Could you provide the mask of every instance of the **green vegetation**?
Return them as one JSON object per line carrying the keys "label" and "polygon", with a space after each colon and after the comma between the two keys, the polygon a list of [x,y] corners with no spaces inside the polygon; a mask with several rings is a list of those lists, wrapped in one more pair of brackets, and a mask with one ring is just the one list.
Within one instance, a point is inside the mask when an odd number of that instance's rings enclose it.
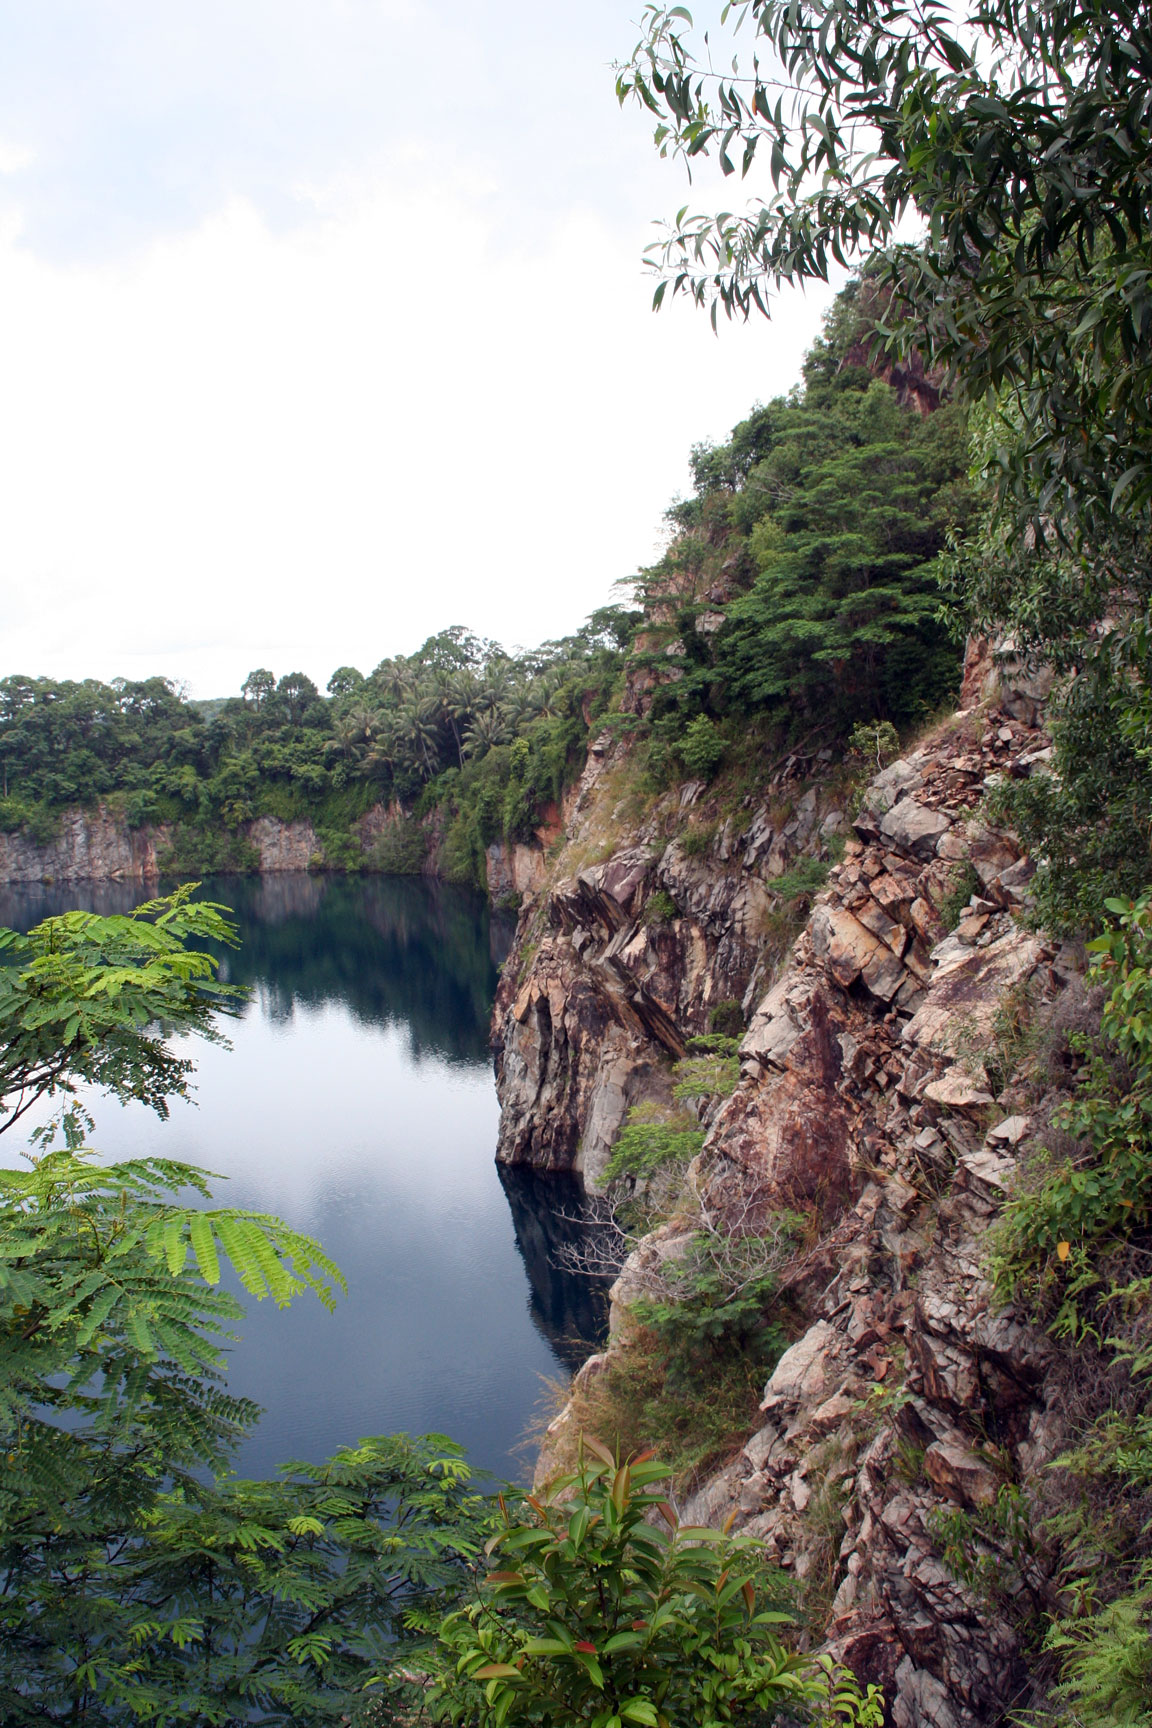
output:
{"label": "green vegetation", "polygon": [[939,917],[945,929],[950,932],[956,928],[973,895],[979,892],[982,885],[975,869],[968,860],[956,866],[953,883],[941,902],[939,909]]}
{"label": "green vegetation", "polygon": [[676,1065],[673,1098],[679,1103],[701,1100],[721,1100],[730,1096],[741,1078],[738,1051],[740,1038],[717,1033],[688,1040],[688,1055]]}
{"label": "green vegetation", "polygon": [[[667,1467],[643,1462],[620,1468],[597,1446],[575,1489],[501,1509],[488,1549],[521,1570],[489,1570],[476,1605],[460,1607],[495,1510],[473,1492],[460,1450],[440,1436],[366,1438],[321,1465],[287,1464],[275,1480],[243,1481],[226,1474],[229,1457],[259,1411],[222,1387],[223,1347],[242,1308],[220,1283],[227,1262],[248,1295],[284,1303],[307,1291],[329,1306],[342,1277],[316,1242],[267,1215],[189,1205],[187,1194],[211,1198],[206,1172],[156,1157],[102,1166],[83,1142],[89,1122],[73,1102],[34,1138],[28,1169],[0,1170],[0,1715],[15,1728],[44,1722],[172,1728],[257,1721],[294,1728],[379,1719],[386,1699],[405,1721],[639,1724],[657,1728],[669,1710],[720,1724],[787,1719],[877,1728],[880,1704],[844,1673],[785,1649],[775,1630],[787,1619],[760,1599],[755,1559],[745,1547],[693,1529],[658,1537],[645,1517],[663,1498]],[[185,938],[229,939],[220,909],[192,904],[186,888],[121,920],[69,914],[0,944],[16,1009],[6,1111],[15,1120],[22,1086],[50,1096],[92,1078],[120,1097],[143,1095],[157,1108],[186,1085],[187,1064],[172,1065],[148,1016],[170,1002],[175,1023],[196,1027],[214,988],[212,957],[186,951]],[[41,988],[43,1037],[28,1005]],[[123,1015],[108,1013],[103,1000],[124,998]]]}
{"label": "green vegetation", "polygon": [[[942,621],[938,563],[949,529],[962,529],[970,512],[964,415],[949,404],[924,417],[899,400],[898,391],[853,357],[871,332],[870,309],[853,286],[840,296],[804,368],[803,390],[755,410],[722,446],[699,445],[691,454],[695,492],[667,513],[676,535],[663,560],[638,579],[647,614],[632,658],[656,679],[650,710],[640,730],[655,770],[710,779],[725,754],[742,757],[763,740],[819,735],[832,744],[869,721],[886,744],[894,729],[933,711],[958,680],[958,650]],[[760,729],[750,744],[748,722]]]}
{"label": "green vegetation", "polygon": [[1108,902],[1117,926],[1092,942],[1092,977],[1109,987],[1096,1043],[1080,1034],[1073,1048],[1082,1061],[1074,1096],[1058,1111],[1053,1126],[1076,1150],[1064,1158],[1049,1155],[1038,1173],[1041,1179],[1007,1204],[997,1230],[996,1269],[1001,1294],[1026,1298],[1037,1315],[1048,1315],[1055,1306],[1057,1329],[1075,1334],[1103,1288],[1102,1249],[1146,1230],[1152,1217],[1152,894],[1135,903]]}
{"label": "green vegetation", "polygon": [[[864,265],[858,301],[871,320],[854,352],[929,402],[944,384],[977,408],[974,425],[979,512],[957,535],[946,572],[959,626],[1012,637],[1017,654],[1047,661],[1058,677],[1055,775],[1005,786],[999,803],[1038,855],[1037,916],[1056,931],[1084,930],[1107,894],[1137,894],[1149,878],[1152,563],[1152,239],[1147,190],[1152,141],[1144,99],[1152,69],[1146,18],[1135,6],[1061,3],[1040,8],[995,0],[972,15],[935,10],[929,23],[913,1],[753,0],[727,15],[752,38],[752,64],[732,64],[712,44],[706,64],[696,62],[688,10],[648,5],[641,39],[617,80],[618,96],[654,111],[659,151],[688,160],[714,153],[726,174],[769,158],[774,191],[737,214],[680,213],[653,254],[667,288],[734,316],[765,309],[770,288],[825,277],[833,259]],[[752,659],[743,683],[779,677],[793,629],[793,598],[815,607],[817,590],[794,584],[795,553],[767,546],[770,591],[785,603],[763,669]],[[897,243],[898,224],[917,213],[926,237],[918,247]],[[790,98],[783,102],[768,70],[786,64]]]}
{"label": "green vegetation", "polygon": [[189,1204],[188,1194],[211,1198],[207,1173],[171,1160],[148,1158],[103,1165],[83,1143],[90,1122],[68,1096],[80,1081],[163,1111],[186,1089],[191,1063],[172,1054],[164,1035],[178,1029],[215,1037],[209,1014],[236,997],[215,983],[215,960],[186,943],[233,940],[221,908],[191,901],[187,887],[124,918],[72,913],[43,922],[26,938],[0,932],[0,1010],[4,1023],[0,1112],[10,1128],[35,1098],[63,1097],[64,1112],[34,1136],[28,1168],[0,1170],[0,1715],[5,1723],[180,1724],[245,1721],[320,1723],[348,1714],[379,1665],[382,1641],[403,1633],[407,1608],[437,1602],[461,1580],[480,1539],[483,1516],[457,1448],[442,1439],[375,1438],[343,1450],[324,1466],[290,1465],[276,1482],[243,1482],[225,1475],[233,1450],[260,1412],[223,1388],[224,1347],[243,1309],[220,1285],[225,1264],[250,1296],[283,1304],[308,1291],[330,1306],[343,1279],[316,1242],[267,1215]]}
{"label": "green vegetation", "polygon": [[605,1180],[610,1183],[625,1179],[644,1182],[670,1165],[685,1165],[701,1150],[705,1134],[686,1118],[666,1119],[651,1105],[641,1105],[632,1108],[617,1137],[605,1174]]}
{"label": "green vegetation", "polygon": [[852,1676],[832,1664],[789,1652],[779,1638],[790,1617],[766,1588],[764,1570],[754,1545],[705,1528],[682,1526],[667,1499],[665,1466],[642,1458],[622,1466],[598,1441],[586,1440],[577,1471],[505,1515],[492,1545],[501,1567],[489,1573],[473,1602],[441,1627],[442,1669],[430,1693],[419,1699],[432,1721],[492,1728],[528,1723],[554,1728],[700,1723],[712,1728],[739,1722],[808,1721],[850,1728],[878,1728],[884,1712],[877,1687],[861,1692]]}
{"label": "green vegetation", "polygon": [[515,657],[457,627],[432,638],[414,655],[387,659],[366,677],[345,666],[334,673],[324,697],[304,674],[254,671],[237,698],[202,705],[182,699],[166,680],[67,683],[18,676],[0,680],[0,826],[45,842],[55,835],[63,809],[105,800],[133,826],[163,823],[170,830],[164,864],[174,872],[251,869],[257,860],[244,826],[259,816],[311,820],[322,843],[320,862],[338,869],[368,865],[402,874],[420,869],[430,841],[423,827],[403,819],[366,848],[355,835],[355,824],[373,805],[392,803],[419,817],[430,816],[443,836],[443,875],[484,885],[484,849],[492,840],[527,838],[583,765],[589,728],[607,708],[634,615],[606,607],[575,635]]}
{"label": "green vegetation", "polygon": [[[717,215],[682,209],[654,250],[658,305],[670,291],[732,316],[761,310],[780,283],[825,278],[833,261],[860,265],[858,343],[833,369],[841,377],[855,361],[902,383],[926,407],[943,392],[970,409],[975,503],[954,514],[942,575],[958,636],[973,629],[1006,646],[1010,672],[1055,678],[1048,711],[1056,749],[1052,768],[995,787],[987,809],[1016,828],[1037,861],[1033,915],[1053,932],[1088,932],[1106,904],[1113,926],[1095,944],[1094,983],[1107,994],[1103,1019],[1086,1003],[1061,1057],[1073,1085],[1005,1212],[992,1251],[998,1293],[1052,1328],[1093,1382],[1071,1411],[1080,1439],[1043,1482],[1004,1483],[993,1508],[952,1516],[938,1534],[957,1576],[1019,1625],[1026,1642],[1058,1670],[1048,1698],[1027,1719],[1092,1727],[1152,1721],[1148,1540],[1152,1434],[1145,1412],[1152,1361],[1152,1285],[1146,1276],[1152,1168],[1148,881],[1152,878],[1152,564],[1152,230],[1148,200],[1152,47],[1143,11],[1127,5],[1023,6],[995,0],[972,14],[900,0],[750,0],[721,17],[752,41],[740,62],[710,33],[707,56],[697,60],[688,9],[649,4],[640,41],[616,80],[618,95],[653,112],[659,151],[687,162],[714,153],[725,175],[770,166],[772,191]],[[835,650],[838,634],[814,564],[797,580],[806,545],[779,540],[772,524],[749,537],[764,589],[765,657],[736,662],[739,628],[713,636],[739,695],[785,685],[799,622]],[[1025,1001],[1005,1003],[994,1085],[1036,1054]],[[803,712],[820,651],[791,678]],[[857,730],[852,744],[879,767],[891,739],[865,742]],[[972,885],[961,879],[944,912],[952,923]],[[855,654],[843,641],[829,659],[838,679]],[[912,213],[924,238],[913,247],[897,238]],[[757,590],[727,610],[754,615]],[[892,619],[918,603],[914,582]],[[901,717],[879,704],[863,720]],[[867,464],[858,478],[868,516]]]}
{"label": "green vegetation", "polygon": [[164,1118],[170,1096],[186,1097],[191,1061],[173,1055],[165,1039],[171,1032],[194,1032],[218,1040],[213,1015],[234,1005],[238,992],[216,982],[217,961],[186,946],[190,938],[230,945],[236,938],[219,905],[191,901],[192,884],[165,897],[142,904],[126,917],[74,912],[43,920],[26,936],[0,929],[0,1133],[10,1128],[42,1098],[73,1090],[78,1082],[91,1082],[119,1099],[145,1102]]}

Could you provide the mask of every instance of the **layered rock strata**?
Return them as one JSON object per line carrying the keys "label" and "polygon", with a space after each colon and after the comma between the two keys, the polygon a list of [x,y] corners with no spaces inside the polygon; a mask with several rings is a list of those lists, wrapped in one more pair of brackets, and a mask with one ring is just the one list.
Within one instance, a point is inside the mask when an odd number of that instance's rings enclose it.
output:
{"label": "layered rock strata", "polygon": [[[990,1728],[1027,1699],[1027,1672],[1013,1627],[944,1564],[941,1533],[950,1514],[963,1513],[977,1553],[981,1518],[1007,1482],[1026,1480],[1056,1456],[1063,1436],[1048,1341],[1011,1312],[993,1309],[985,1269],[986,1238],[1031,1130],[1006,1087],[1006,1026],[1023,1001],[1055,997],[1070,976],[1065,955],[1017,921],[1033,870],[1010,835],[987,828],[974,813],[995,777],[1044,772],[1051,754],[1032,703],[958,715],[941,736],[879,774],[868,790],[846,847],[780,975],[757,1002],[741,1051],[742,1081],[718,1114],[691,1179],[714,1203],[754,1188],[761,1206],[802,1208],[815,1223],[816,1245],[796,1264],[792,1291],[806,1323],[765,1386],[761,1426],[683,1508],[686,1518],[746,1530],[826,1608],[826,1645],[864,1677],[884,1684],[895,1728]],[[639,1080],[625,1058],[657,1046],[671,1053],[702,1017],[683,968],[674,993],[653,946],[642,969],[620,961],[638,948],[636,895],[661,867],[627,852],[554,889],[536,959],[505,989],[504,1092],[522,1107],[533,1096],[560,1104],[560,1130],[517,1114],[504,1145],[552,1155],[574,1150],[595,1090],[587,1076],[617,1069],[623,1094]],[[701,935],[709,960],[695,976],[757,990],[755,953],[729,937],[730,969],[716,959],[723,937],[692,920],[682,956]],[[675,1221],[643,1244],[614,1287],[613,1350],[621,1347],[630,1295],[645,1284],[645,1261],[678,1249]],[[604,1066],[595,1070],[588,1050],[601,1027],[610,1040]],[[562,1413],[541,1459],[544,1471],[566,1439]],[[712,878],[722,905],[740,877],[728,867]],[[671,1025],[648,1013],[649,993]]]}
{"label": "layered rock strata", "polygon": [[[615,802],[615,782],[627,759],[627,745],[597,740],[568,812],[568,845],[549,884],[522,911],[514,953],[501,981],[494,1017],[497,1081],[502,1110],[498,1158],[503,1162],[577,1171],[594,1187],[630,1104],[667,1094],[669,1060],[683,1055],[687,1038],[708,1031],[717,1008],[742,1003],[746,1014],[762,993],[780,944],[779,899],[774,886],[799,859],[825,854],[829,839],[847,827],[846,816],[813,788],[798,787],[799,759],[784,762],[759,800],[748,798],[734,814],[698,812],[705,788],[693,782],[660,800],[622,846],[600,837],[627,824]],[[582,854],[609,853],[573,869]]]}

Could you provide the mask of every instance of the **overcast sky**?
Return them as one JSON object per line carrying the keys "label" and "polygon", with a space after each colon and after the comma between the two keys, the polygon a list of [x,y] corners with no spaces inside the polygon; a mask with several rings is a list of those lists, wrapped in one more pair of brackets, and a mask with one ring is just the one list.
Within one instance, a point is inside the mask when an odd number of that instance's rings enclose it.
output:
{"label": "overcast sky", "polygon": [[5,590],[1,674],[172,676],[200,696],[231,693],[254,665],[308,672],[322,686],[338,663],[370,667],[454,622],[520,646],[569,631],[659,548],[663,509],[688,484],[687,452],[794,382],[829,295],[783,297],[773,322],[710,331],[706,317],[681,306],[653,315],[640,256],[654,222],[690,197],[679,169],[656,159],[645,118],[616,107],[611,68],[636,38],[637,0],[54,0],[0,0],[0,566]]}

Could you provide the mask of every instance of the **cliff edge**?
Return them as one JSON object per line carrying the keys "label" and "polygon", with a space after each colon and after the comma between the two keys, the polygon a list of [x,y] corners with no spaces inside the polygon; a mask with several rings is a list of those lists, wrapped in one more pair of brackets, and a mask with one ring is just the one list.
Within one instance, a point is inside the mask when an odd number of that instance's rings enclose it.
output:
{"label": "cliff edge", "polygon": [[[725,818],[698,785],[664,796],[629,830],[621,793],[626,746],[600,741],[573,805],[569,845],[537,901],[526,907],[496,1007],[502,1159],[579,1170],[595,1186],[629,1106],[668,1098],[672,1063],[725,1003],[742,1002],[747,1019],[736,1089],[714,1114],[702,1152],[687,1172],[692,1206],[766,1219],[786,1209],[807,1219],[808,1235],[787,1269],[790,1340],[764,1385],[758,1423],[691,1483],[685,1517],[746,1530],[763,1543],[765,1562],[793,1575],[812,1632],[864,1678],[884,1683],[895,1728],[979,1728],[1028,1701],[1028,1668],[1016,1624],[988,1602],[947,1545],[958,1514],[979,1546],[1004,1484],[1035,1478],[1062,1447],[1061,1378],[1048,1337],[990,1302],[984,1243],[1034,1125],[1015,1071],[1014,1015],[1051,1012],[1079,984],[1073,958],[1020,921],[1033,869],[1011,834],[988,827],[977,811],[996,778],[1045,772],[1050,753],[1035,692],[1024,686],[976,701],[871,780],[848,816],[844,778],[830,761],[777,764],[762,793]],[[611,1343],[576,1375],[573,1399],[550,1426],[538,1472],[546,1476],[570,1451],[597,1376],[629,1373],[630,1315],[654,1260],[677,1252],[686,1228],[683,1204],[631,1254],[614,1287]],[[780,953],[779,890],[815,870],[830,865],[793,943]],[[1054,1587],[1037,1572],[1026,1584],[1042,1594]]]}

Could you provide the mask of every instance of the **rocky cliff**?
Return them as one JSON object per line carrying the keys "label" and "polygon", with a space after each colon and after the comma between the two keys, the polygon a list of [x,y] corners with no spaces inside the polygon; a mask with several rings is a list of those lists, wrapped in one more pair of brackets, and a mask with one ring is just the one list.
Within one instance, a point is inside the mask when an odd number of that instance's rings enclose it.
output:
{"label": "rocky cliff", "polygon": [[568,843],[537,895],[523,909],[514,954],[502,977],[494,1018],[497,1073],[502,1112],[498,1158],[503,1162],[577,1171],[594,1187],[629,1105],[666,1093],[669,1057],[683,1056],[686,1038],[706,1031],[719,1014],[756,1003],[779,955],[784,918],[778,886],[798,859],[818,856],[847,824],[832,783],[822,791],[798,784],[806,763],[791,755],[770,775],[759,797],[744,796],[732,810],[720,809],[697,782],[658,798],[638,823],[628,813],[636,798],[628,746],[603,737],[593,743],[587,768],[567,807]]}
{"label": "rocky cliff", "polygon": [[[717,1114],[688,1184],[715,1216],[731,1197],[803,1212],[812,1240],[791,1269],[793,1339],[765,1386],[759,1426],[692,1494],[686,1517],[747,1530],[803,1588],[820,1575],[817,1635],[862,1676],[884,1683],[895,1728],[979,1728],[1028,1701],[1028,1670],[1014,1625],[945,1563],[942,1532],[953,1513],[969,1518],[972,1545],[1003,1484],[1037,1479],[1065,1435],[1050,1341],[990,1301],[983,1246],[1032,1127],[1014,1078],[1010,1024],[1023,1002],[1035,1013],[1077,987],[1070,957],[1019,922],[1032,868],[1010,836],[986,827],[975,811],[996,776],[1041,773],[1050,754],[1033,691],[1020,690],[961,712],[922,747],[883,770],[865,791],[848,841],[785,959],[772,940],[772,884],[846,825],[833,777],[801,791],[782,765],[764,796],[718,824],[706,847],[689,841],[699,787],[659,806],[605,856],[582,861],[613,822],[612,750],[592,760],[576,806],[572,848],[535,906],[526,910],[497,1008],[502,1158],[598,1173],[629,1103],[666,1093],[669,1061],[723,998],[741,998],[749,1015],[738,1087]],[[653,1260],[676,1252],[686,1224],[674,1216],[631,1257],[614,1287],[612,1342],[576,1376],[586,1386],[608,1361],[626,1362],[629,1308]],[[576,1404],[554,1421],[539,1466],[544,1474],[570,1449]]]}
{"label": "rocky cliff", "polygon": [[99,806],[89,810],[68,810],[61,816],[58,835],[46,842],[36,842],[20,832],[0,832],[0,882],[19,883],[72,880],[143,881],[159,875],[158,853],[162,851],[168,837],[163,829],[146,828],[130,830],[121,815]]}
{"label": "rocky cliff", "polygon": [[[181,870],[165,858],[173,837],[165,825],[130,828],[122,812],[102,804],[65,811],[61,817],[57,834],[48,841],[37,841],[20,832],[0,832],[0,884],[82,880],[144,883]],[[302,872],[324,866],[324,845],[308,819],[287,821],[265,815],[242,825],[239,838],[259,875]],[[486,860],[488,891],[498,904],[536,892],[544,882],[546,831],[538,844],[496,843],[488,848]],[[373,851],[391,824],[408,819],[394,808],[376,804],[354,825],[353,837],[368,869],[374,867]],[[427,873],[437,875],[436,847],[429,851]]]}

